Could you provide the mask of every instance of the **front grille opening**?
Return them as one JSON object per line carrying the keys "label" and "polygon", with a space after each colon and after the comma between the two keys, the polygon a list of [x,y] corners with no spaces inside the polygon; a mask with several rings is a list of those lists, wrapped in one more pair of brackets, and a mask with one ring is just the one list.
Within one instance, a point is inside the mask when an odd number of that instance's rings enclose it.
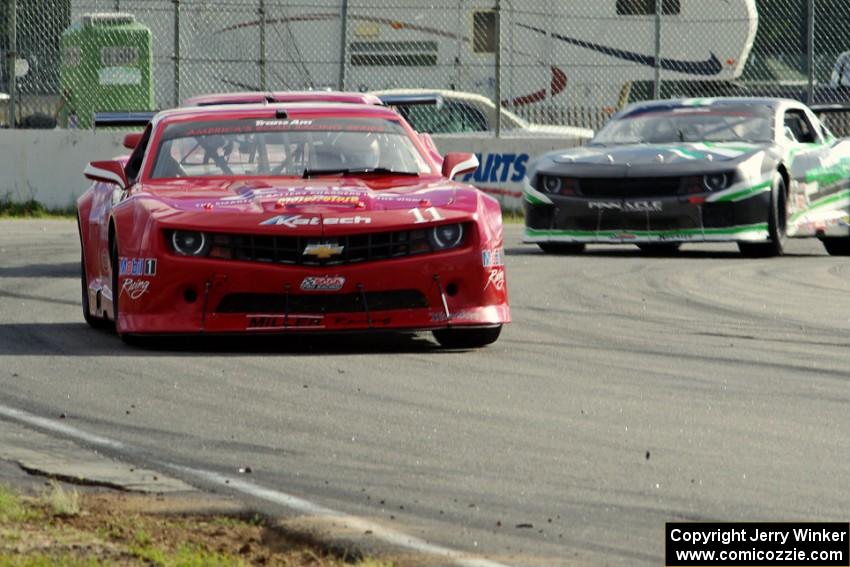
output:
{"label": "front grille opening", "polygon": [[625,178],[578,178],[579,193],[583,196],[597,198],[634,198],[679,196],[683,181],[681,177],[629,177]]}
{"label": "front grille opening", "polygon": [[[211,258],[280,264],[311,266],[332,266],[399,258],[442,251],[435,248],[428,236],[428,229],[423,229],[381,232],[338,236],[318,237],[310,236],[225,234],[221,233],[211,234],[212,244],[209,254]],[[340,253],[322,257],[304,255],[307,245],[327,243],[343,248]],[[459,247],[463,247],[470,237],[471,225],[467,222],[464,226],[464,240]]]}
{"label": "front grille opening", "polygon": [[698,222],[694,219],[686,216],[668,217],[649,217],[634,215],[611,214],[600,217],[579,217],[570,220],[576,230],[592,232],[599,231],[643,231],[689,229],[699,228]]}
{"label": "front grille opening", "polygon": [[308,314],[361,313],[367,311],[363,299],[364,294],[369,312],[403,309],[412,309],[425,308],[429,306],[424,294],[417,290],[394,290],[360,293],[336,294],[288,294],[278,294],[234,293],[225,295],[216,308],[216,313]]}

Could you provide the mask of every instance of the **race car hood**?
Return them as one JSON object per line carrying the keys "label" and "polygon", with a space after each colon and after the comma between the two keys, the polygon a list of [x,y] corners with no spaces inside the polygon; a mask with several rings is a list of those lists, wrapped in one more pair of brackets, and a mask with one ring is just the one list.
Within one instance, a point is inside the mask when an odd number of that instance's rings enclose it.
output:
{"label": "race car hood", "polygon": [[535,172],[560,175],[619,177],[655,175],[674,175],[728,170],[757,152],[766,150],[772,144],[764,143],[741,143],[638,144],[615,146],[591,145],[573,149],[551,152],[541,157],[534,165]]}
{"label": "race car hood", "polygon": [[407,180],[402,184],[386,187],[386,183],[354,178],[321,178],[304,180],[216,180],[178,179],[155,184],[146,184],[135,195],[136,200],[145,201],[153,216],[165,223],[208,230],[229,229],[259,231],[278,229],[300,229],[308,233],[341,231],[356,232],[407,225],[421,217],[412,216],[411,209],[438,209],[440,218],[448,219],[467,217],[476,210],[480,192],[469,186],[441,179]]}

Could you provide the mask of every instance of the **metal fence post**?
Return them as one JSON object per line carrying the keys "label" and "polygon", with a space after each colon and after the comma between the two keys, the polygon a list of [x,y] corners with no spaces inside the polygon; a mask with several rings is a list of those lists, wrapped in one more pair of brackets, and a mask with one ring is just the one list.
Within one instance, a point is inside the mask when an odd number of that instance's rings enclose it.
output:
{"label": "metal fence post", "polygon": [[267,23],[266,19],[265,0],[259,0],[258,14],[260,18],[260,22],[259,30],[260,36],[259,40],[260,44],[260,58],[259,62],[260,80],[260,90],[264,91],[267,90],[267,76],[266,65],[267,61],[266,46],[266,27]]}
{"label": "metal fence post", "polygon": [[661,68],[660,64],[661,60],[661,28],[663,4],[663,0],[655,0],[655,38],[654,61],[654,70],[653,99],[661,99]]}
{"label": "metal fence post", "polygon": [[808,0],[807,5],[807,72],[808,76],[807,95],[807,104],[814,104],[815,62],[814,56],[815,46],[815,11],[814,0]]}
{"label": "metal fence post", "polygon": [[9,97],[9,113],[8,122],[9,128],[16,128],[16,111],[17,95],[16,74],[17,46],[16,21],[16,0],[9,0],[8,38],[9,44],[9,49],[7,53],[7,69]]}
{"label": "metal fence post", "polygon": [[179,106],[180,102],[180,0],[173,0],[174,10],[173,14],[174,22],[173,47],[173,70],[174,74],[173,81],[174,88],[173,105],[175,107]]}
{"label": "metal fence post", "polygon": [[501,0],[495,0],[495,102],[496,113],[495,122],[495,136],[498,138],[501,134],[501,110],[502,106],[501,99],[501,10]]}
{"label": "metal fence post", "polygon": [[345,91],[346,67],[347,39],[348,0],[342,0],[340,18],[341,22],[339,67],[338,82],[338,91]]}

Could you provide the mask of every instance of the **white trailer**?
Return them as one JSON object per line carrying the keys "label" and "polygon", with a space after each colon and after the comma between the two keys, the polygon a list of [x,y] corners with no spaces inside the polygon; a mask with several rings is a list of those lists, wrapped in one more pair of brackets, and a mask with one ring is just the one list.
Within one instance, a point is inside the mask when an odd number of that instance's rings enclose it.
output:
{"label": "white trailer", "polygon": [[[262,18],[252,9],[217,9],[215,2],[193,6],[190,17],[204,25],[181,25],[182,54],[190,60],[182,65],[181,98],[200,93],[238,89],[339,88],[362,91],[406,87],[439,88],[476,92],[492,98],[495,92],[495,0],[350,0],[344,12],[340,0],[317,0],[310,2],[266,2]],[[663,0],[660,59],[655,60],[655,0],[501,0],[502,75],[502,99],[515,108],[541,103],[586,107],[617,106],[625,84],[653,79],[657,63],[665,80],[723,81],[740,76],[755,37],[758,21],[755,0]],[[144,0],[124,0],[127,9]],[[346,31],[343,50],[343,19]]]}

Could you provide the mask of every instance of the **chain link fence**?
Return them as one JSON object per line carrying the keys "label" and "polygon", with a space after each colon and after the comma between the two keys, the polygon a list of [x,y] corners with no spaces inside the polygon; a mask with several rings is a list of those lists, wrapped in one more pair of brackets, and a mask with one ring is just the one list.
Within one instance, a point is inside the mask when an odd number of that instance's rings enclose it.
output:
{"label": "chain link fence", "polygon": [[435,132],[495,130],[563,133],[555,125],[598,129],[613,112],[629,102],[659,97],[782,96],[817,102],[850,101],[850,51],[850,13],[844,0],[538,0],[529,3],[516,0],[237,0],[4,0],[0,14],[0,50],[4,54],[0,82],[3,122],[20,127],[90,127],[92,112],[111,110],[149,110],[172,107],[194,95],[225,91],[331,89],[392,92],[402,89],[443,90],[443,104],[434,108],[405,110],[423,129]]}

